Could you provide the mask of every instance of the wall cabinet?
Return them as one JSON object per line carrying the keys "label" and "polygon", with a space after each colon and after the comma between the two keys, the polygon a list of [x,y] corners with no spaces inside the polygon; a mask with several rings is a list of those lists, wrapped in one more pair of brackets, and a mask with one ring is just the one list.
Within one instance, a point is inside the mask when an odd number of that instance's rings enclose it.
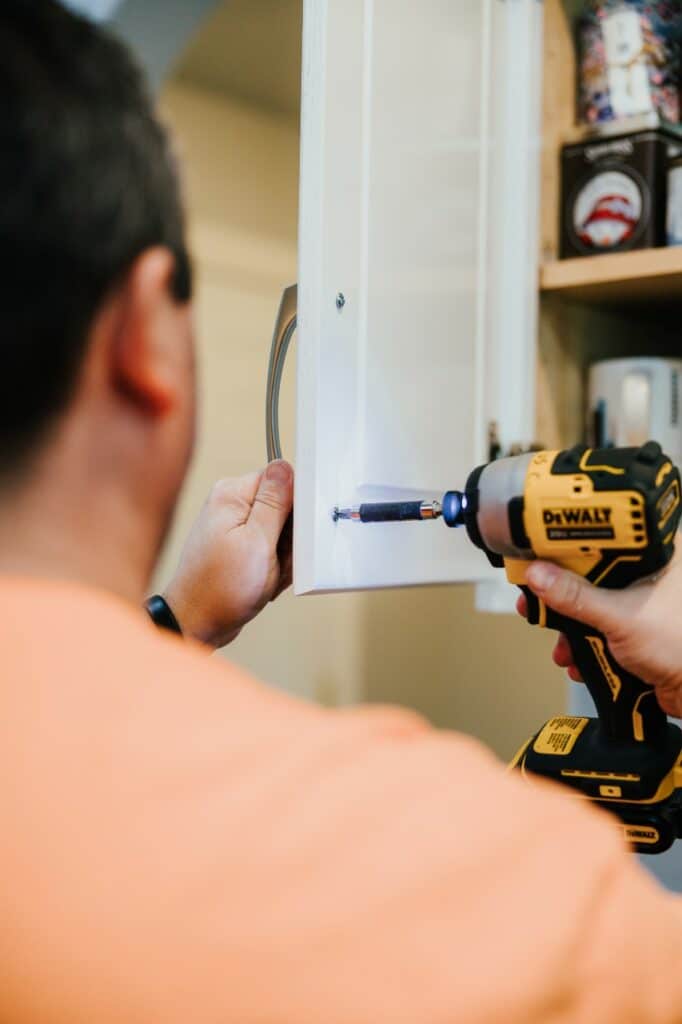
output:
{"label": "wall cabinet", "polygon": [[667,301],[682,278],[682,250],[666,250],[558,262],[559,149],[574,127],[575,58],[570,20],[576,3],[553,0],[305,0],[300,198],[297,468],[295,586],[297,593],[494,579],[483,557],[465,538],[438,524],[361,526],[332,521],[333,506],[398,497],[433,497],[464,483],[471,468],[486,459],[489,428],[495,422],[502,445],[538,443],[558,448],[584,439],[584,373],[591,360],[619,355],[679,354],[678,309]]}

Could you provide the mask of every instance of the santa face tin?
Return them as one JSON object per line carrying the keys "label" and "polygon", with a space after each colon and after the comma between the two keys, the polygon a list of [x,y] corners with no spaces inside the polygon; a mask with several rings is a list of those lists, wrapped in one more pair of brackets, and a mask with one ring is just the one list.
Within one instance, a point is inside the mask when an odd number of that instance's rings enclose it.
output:
{"label": "santa face tin", "polygon": [[662,130],[648,130],[602,140],[594,139],[565,146],[562,150],[562,201],[560,254],[562,258],[666,245],[666,210],[668,150],[673,140]]}

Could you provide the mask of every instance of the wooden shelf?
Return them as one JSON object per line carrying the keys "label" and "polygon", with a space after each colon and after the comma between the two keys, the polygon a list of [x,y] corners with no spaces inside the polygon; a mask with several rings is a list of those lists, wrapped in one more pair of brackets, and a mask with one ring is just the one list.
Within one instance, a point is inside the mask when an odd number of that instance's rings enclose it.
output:
{"label": "wooden shelf", "polygon": [[628,305],[649,303],[682,303],[682,246],[676,247],[640,250],[624,253],[590,256],[550,262],[541,267],[540,289],[543,293],[560,295],[573,301],[593,305]]}

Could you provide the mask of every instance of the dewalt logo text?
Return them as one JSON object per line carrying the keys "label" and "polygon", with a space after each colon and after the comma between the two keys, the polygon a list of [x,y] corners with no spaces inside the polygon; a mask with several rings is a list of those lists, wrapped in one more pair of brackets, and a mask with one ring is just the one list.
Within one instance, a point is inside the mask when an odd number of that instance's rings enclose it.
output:
{"label": "dewalt logo text", "polygon": [[543,514],[544,525],[561,527],[580,526],[611,526],[612,509],[604,507],[594,508],[576,508],[544,509]]}
{"label": "dewalt logo text", "polygon": [[659,832],[655,827],[638,826],[626,824],[623,827],[625,836],[627,840],[633,843],[648,845],[654,845],[658,843],[661,837]]}

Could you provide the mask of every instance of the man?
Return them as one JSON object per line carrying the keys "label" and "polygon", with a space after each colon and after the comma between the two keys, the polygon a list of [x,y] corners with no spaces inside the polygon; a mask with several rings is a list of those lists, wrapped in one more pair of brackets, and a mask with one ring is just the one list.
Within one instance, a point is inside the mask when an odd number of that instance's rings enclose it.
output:
{"label": "man", "polygon": [[[276,546],[291,505],[291,472],[284,464],[215,489],[166,597],[187,637],[180,639],[153,627],[141,606],[192,447],[194,409],[190,273],[173,164],[136,71],[119,45],[47,0],[4,0],[0,17],[0,244],[3,249],[0,403],[0,625],[3,653],[0,692],[0,1019],[5,1024],[356,1024],[594,1022],[682,1022],[682,906],[652,883],[625,849],[611,820],[547,784],[526,785],[468,737],[434,733],[413,715],[395,710],[329,712],[274,693],[228,665],[209,660],[205,645],[227,641],[288,579]],[[609,607],[538,565],[530,581],[551,601],[600,615],[615,644],[624,639],[619,615],[632,601],[632,632],[661,591],[650,587]],[[671,708],[682,692],[679,678],[664,668],[662,695]],[[660,584],[680,594],[679,567]]]}

